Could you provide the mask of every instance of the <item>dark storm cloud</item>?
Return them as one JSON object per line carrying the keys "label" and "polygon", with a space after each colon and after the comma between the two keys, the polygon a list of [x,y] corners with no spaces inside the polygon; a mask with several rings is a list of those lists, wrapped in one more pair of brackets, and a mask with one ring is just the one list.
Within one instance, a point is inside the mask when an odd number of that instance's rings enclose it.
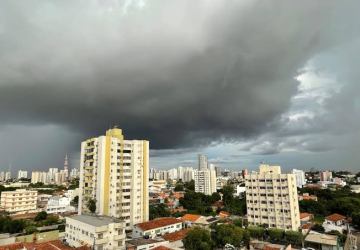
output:
{"label": "dark storm cloud", "polygon": [[1,124],[56,124],[81,133],[86,137],[103,133],[104,129],[116,124],[123,128],[127,137],[146,138],[150,140],[154,149],[174,148],[207,144],[232,138],[246,138],[270,129],[270,124],[289,108],[291,97],[296,93],[297,83],[294,79],[299,69],[316,54],[338,45],[354,37],[359,2],[317,1],[222,1],[176,1],[150,1],[141,9],[134,7],[124,10],[123,2],[51,1],[2,1],[0,5],[0,108]]}

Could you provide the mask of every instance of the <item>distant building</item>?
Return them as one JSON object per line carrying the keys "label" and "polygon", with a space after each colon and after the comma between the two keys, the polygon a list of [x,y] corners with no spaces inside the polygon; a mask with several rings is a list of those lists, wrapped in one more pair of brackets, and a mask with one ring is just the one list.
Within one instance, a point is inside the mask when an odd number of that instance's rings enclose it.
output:
{"label": "distant building", "polygon": [[323,171],[321,172],[320,173],[320,181],[331,181],[332,177],[332,172],[330,171]]}
{"label": "distant building", "polygon": [[25,170],[19,170],[18,172],[17,179],[26,178],[28,178],[28,172]]}
{"label": "distant building", "polygon": [[65,180],[68,181],[69,177],[69,163],[68,156],[66,153],[64,161],[64,172]]}
{"label": "distant building", "polygon": [[49,197],[46,209],[46,212],[49,214],[55,213],[56,214],[58,213],[73,212],[77,209],[74,208],[76,207],[70,206],[71,199],[68,197],[64,197],[54,196],[50,198]]}
{"label": "distant building", "polygon": [[125,250],[125,223],[119,220],[110,217],[102,216],[78,215],[71,217],[66,217],[66,221],[65,238],[66,242],[72,247],[88,246],[98,250],[102,249],[113,250],[117,249],[121,250]]}
{"label": "distant building", "polygon": [[213,193],[217,191],[216,188],[216,173],[214,169],[207,169],[203,170],[195,170],[194,172],[195,186],[195,192],[198,192],[203,193],[207,195],[211,195]]}
{"label": "distant building", "polygon": [[248,218],[249,224],[262,225],[272,228],[278,228],[286,230],[292,230],[297,231],[300,226],[300,216],[295,175],[293,174],[281,174],[281,166],[273,166],[262,164],[259,168],[260,172],[253,172],[247,175],[246,176],[246,194]]}
{"label": "distant building", "polygon": [[303,170],[293,169],[292,172],[295,175],[296,179],[296,184],[298,188],[301,188],[306,184],[305,173]]}
{"label": "distant building", "polygon": [[305,246],[309,247],[313,249],[336,250],[341,249],[339,244],[338,237],[335,235],[331,235],[318,233],[313,231],[309,231],[311,232],[305,237]]}
{"label": "distant building", "polygon": [[31,177],[31,183],[33,183],[33,184],[41,182],[41,183],[48,184],[47,177],[47,172],[39,171],[33,171]]}
{"label": "distant building", "polygon": [[7,181],[11,179],[11,173],[12,172],[9,171],[5,172],[5,179],[3,180]]}
{"label": "distant building", "polygon": [[22,189],[18,189],[14,191],[4,191],[1,193],[0,206],[0,207],[6,211],[11,213],[16,212],[29,211],[36,210],[37,208],[37,191]]}
{"label": "distant building", "polygon": [[299,201],[305,200],[309,200],[318,201],[318,199],[316,195],[311,195],[308,193],[302,193],[304,194],[300,194],[298,197]]}
{"label": "distant building", "polygon": [[208,160],[206,155],[200,154],[198,156],[198,170],[204,170],[208,169]]}
{"label": "distant building", "polygon": [[163,235],[167,233],[171,233],[182,230],[182,221],[175,218],[169,217],[162,217],[164,218],[160,218],[145,222],[137,224],[133,227],[132,236],[134,238],[145,237],[152,238]]}

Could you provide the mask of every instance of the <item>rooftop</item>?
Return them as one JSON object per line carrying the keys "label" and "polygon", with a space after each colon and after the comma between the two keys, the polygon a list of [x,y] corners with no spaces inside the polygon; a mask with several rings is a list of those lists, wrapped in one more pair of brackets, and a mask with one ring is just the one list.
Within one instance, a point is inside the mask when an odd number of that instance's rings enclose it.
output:
{"label": "rooftop", "polygon": [[307,218],[305,217],[313,216],[313,214],[304,212],[305,213],[300,213],[300,219]]}
{"label": "rooftop", "polygon": [[184,221],[189,221],[194,222],[200,218],[201,216],[202,215],[189,214],[185,214],[181,219]]}
{"label": "rooftop", "polygon": [[164,240],[148,239],[142,238],[139,238],[135,239],[131,239],[133,240],[126,241],[126,243],[134,246],[140,246],[156,243],[161,242]]}
{"label": "rooftop", "polygon": [[77,216],[68,217],[66,218],[70,218],[96,227],[105,226],[106,226],[111,223],[117,223],[121,222],[120,220],[110,217],[105,216],[101,216],[83,215],[75,215]]}
{"label": "rooftop", "polygon": [[335,222],[346,219],[346,217],[342,215],[335,213],[334,214],[327,216],[326,219],[327,220]]}
{"label": "rooftop", "polygon": [[337,244],[337,237],[338,236],[334,235],[323,234],[317,233],[312,232],[306,236],[305,241],[312,242],[325,245],[329,245],[336,246]]}
{"label": "rooftop", "polygon": [[190,230],[188,229],[184,229],[173,233],[166,234],[162,237],[166,240],[170,242],[179,241],[177,240],[182,240],[186,236],[188,231]]}
{"label": "rooftop", "polygon": [[137,224],[136,225],[136,226],[145,231],[157,228],[163,227],[174,224],[181,223],[182,221],[175,218],[168,217],[165,217],[156,219],[150,221]]}

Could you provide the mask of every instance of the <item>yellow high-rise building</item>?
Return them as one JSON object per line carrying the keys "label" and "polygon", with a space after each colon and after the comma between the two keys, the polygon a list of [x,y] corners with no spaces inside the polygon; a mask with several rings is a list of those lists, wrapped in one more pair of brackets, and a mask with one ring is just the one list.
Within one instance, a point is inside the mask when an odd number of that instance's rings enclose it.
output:
{"label": "yellow high-rise building", "polygon": [[268,227],[278,228],[286,230],[292,230],[297,231],[300,226],[300,219],[298,199],[296,179],[294,174],[282,174],[280,166],[271,166],[263,164],[260,167],[259,172],[253,172],[245,176],[246,182],[246,195],[248,220],[249,224],[261,225],[265,225]]}
{"label": "yellow high-rise building", "polygon": [[148,192],[149,166],[149,142],[145,140],[125,140],[121,129],[114,128],[106,131],[106,135],[88,139],[81,144],[80,177],[79,214],[85,213],[89,212],[88,205],[90,200],[94,200],[96,204],[96,214],[101,215],[119,218],[125,221],[127,228],[131,228],[135,224],[149,220],[149,196]]}

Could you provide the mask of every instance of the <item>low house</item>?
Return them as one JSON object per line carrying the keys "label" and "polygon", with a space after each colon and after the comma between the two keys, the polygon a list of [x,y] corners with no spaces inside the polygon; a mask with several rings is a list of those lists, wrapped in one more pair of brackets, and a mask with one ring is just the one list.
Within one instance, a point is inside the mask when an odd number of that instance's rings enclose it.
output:
{"label": "low house", "polygon": [[168,217],[164,217],[141,223],[134,225],[132,236],[134,238],[144,237],[147,238],[155,238],[156,236],[160,236],[165,234],[168,233],[172,233],[178,231],[182,229],[182,221],[175,218]]}
{"label": "low house", "polygon": [[345,216],[336,213],[326,217],[324,223],[323,221],[323,226],[325,230],[325,232],[336,231],[340,231],[338,232],[343,233],[344,230],[348,230],[347,229],[348,224]]}
{"label": "low house", "polygon": [[300,221],[302,225],[305,224],[309,223],[311,221],[314,219],[314,215],[313,214],[304,212],[305,213],[300,213]]}
{"label": "low house", "polygon": [[219,218],[222,219],[228,218],[230,215],[230,213],[225,211],[220,211],[219,214]]}
{"label": "low house", "polygon": [[190,229],[183,229],[174,233],[166,234],[163,236],[164,240],[168,241],[169,243],[163,245],[165,246],[176,249],[182,249],[184,248],[182,239],[183,240],[185,238],[189,230]]}
{"label": "low house", "polygon": [[251,241],[249,246],[250,248],[250,250],[290,250],[292,249],[291,245],[287,245],[273,244],[269,242],[260,241],[256,240],[252,241]]}
{"label": "low house", "polygon": [[325,250],[339,250],[338,239],[336,235],[331,235],[318,233],[313,231],[311,231],[305,238],[305,246],[316,249]]}
{"label": "low house", "polygon": [[300,194],[298,197],[299,201],[305,200],[309,200],[318,201],[318,200],[317,196],[313,195],[309,195],[309,193],[302,193],[304,194]]}
{"label": "low house", "polygon": [[214,217],[211,216],[207,217],[199,215],[189,214],[185,214],[181,219],[183,222],[185,227],[191,227],[195,226],[207,229],[211,226],[210,225],[218,221],[218,219]]}
{"label": "low house", "polygon": [[126,241],[126,250],[149,250],[162,245],[169,242],[167,242],[161,239],[152,239],[136,238],[138,239],[134,239]]}

